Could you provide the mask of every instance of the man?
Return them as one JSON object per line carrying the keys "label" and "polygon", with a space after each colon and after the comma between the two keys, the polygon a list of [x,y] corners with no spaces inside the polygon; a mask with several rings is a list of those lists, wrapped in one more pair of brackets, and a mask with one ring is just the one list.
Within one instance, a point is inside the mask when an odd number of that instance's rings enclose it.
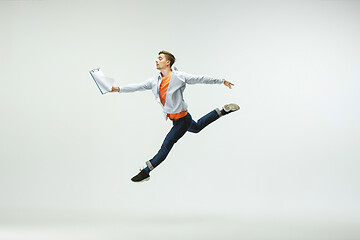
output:
{"label": "man", "polygon": [[183,98],[183,94],[186,84],[194,84],[198,83],[209,84],[223,84],[231,89],[234,84],[225,80],[203,76],[194,76],[183,72],[177,71],[172,69],[175,59],[174,55],[166,51],[160,51],[156,63],[156,68],[160,71],[159,75],[149,79],[142,83],[138,84],[133,84],[117,87],[112,87],[112,92],[125,93],[146,90],[152,90],[156,99],[162,107],[165,117],[173,120],[173,126],[167,135],[158,153],[150,160],[146,162],[146,167],[130,180],[134,182],[148,181],[150,177],[149,173],[161,163],[167,156],[173,146],[187,131],[195,133],[199,132],[205,127],[222,116],[235,111],[239,110],[239,106],[235,104],[228,104],[224,106],[222,110],[216,109],[207,114],[196,122],[192,118],[186,107],[188,107]]}

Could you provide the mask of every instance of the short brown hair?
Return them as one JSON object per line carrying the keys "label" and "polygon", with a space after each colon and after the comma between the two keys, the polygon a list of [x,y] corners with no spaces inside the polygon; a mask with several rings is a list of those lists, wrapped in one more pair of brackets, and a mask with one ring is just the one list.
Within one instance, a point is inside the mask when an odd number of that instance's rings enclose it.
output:
{"label": "short brown hair", "polygon": [[176,59],[175,58],[173,54],[169,52],[165,51],[160,51],[158,54],[158,55],[163,54],[165,55],[166,60],[169,60],[170,62],[170,66],[171,68],[174,63]]}

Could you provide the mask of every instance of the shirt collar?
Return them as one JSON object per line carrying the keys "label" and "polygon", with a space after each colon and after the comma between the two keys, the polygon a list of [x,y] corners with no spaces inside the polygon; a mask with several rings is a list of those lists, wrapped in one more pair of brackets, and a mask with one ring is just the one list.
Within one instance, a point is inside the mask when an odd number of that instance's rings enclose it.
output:
{"label": "shirt collar", "polygon": [[[173,73],[178,71],[178,68],[177,67],[173,65],[171,68],[172,72],[172,75]],[[162,79],[161,71],[160,73],[159,71],[158,78],[159,80]]]}

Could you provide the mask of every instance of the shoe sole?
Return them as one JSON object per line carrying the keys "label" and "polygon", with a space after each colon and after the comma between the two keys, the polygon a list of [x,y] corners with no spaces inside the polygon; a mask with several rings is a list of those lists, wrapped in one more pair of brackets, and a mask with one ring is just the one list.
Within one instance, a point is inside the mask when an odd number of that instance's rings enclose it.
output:
{"label": "shoe sole", "polygon": [[228,104],[223,107],[223,108],[226,112],[235,111],[239,110],[241,108],[236,104]]}
{"label": "shoe sole", "polygon": [[150,179],[150,177],[148,177],[140,181],[134,181],[132,182],[138,183],[146,181],[149,181]]}

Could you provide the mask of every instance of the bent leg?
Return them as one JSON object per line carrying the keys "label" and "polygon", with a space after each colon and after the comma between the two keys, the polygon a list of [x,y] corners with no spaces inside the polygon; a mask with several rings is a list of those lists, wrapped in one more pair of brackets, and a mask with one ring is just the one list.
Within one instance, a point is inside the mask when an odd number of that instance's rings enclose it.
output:
{"label": "bent leg", "polygon": [[211,123],[218,119],[220,116],[220,111],[219,109],[215,109],[207,114],[201,118],[196,122],[193,119],[190,126],[188,130],[189,132],[196,133],[200,132],[200,131]]}

